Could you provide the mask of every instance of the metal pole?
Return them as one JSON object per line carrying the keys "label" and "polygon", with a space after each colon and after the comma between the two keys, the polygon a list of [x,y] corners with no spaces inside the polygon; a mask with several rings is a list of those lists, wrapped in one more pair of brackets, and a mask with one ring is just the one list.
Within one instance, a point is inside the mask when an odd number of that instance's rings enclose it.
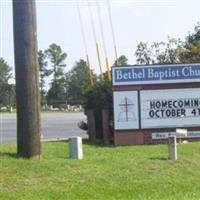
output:
{"label": "metal pole", "polygon": [[91,85],[94,85],[93,76],[91,68],[91,66],[88,54],[86,56],[88,68],[90,69],[88,69],[89,71],[89,77]]}
{"label": "metal pole", "polygon": [[96,48],[98,60],[100,71],[101,80],[104,80],[102,68],[101,59],[100,55],[99,46],[97,42],[96,44]]}
{"label": "metal pole", "polygon": [[106,64],[107,72],[108,80],[111,80],[111,75],[109,62],[107,56],[106,58]]}

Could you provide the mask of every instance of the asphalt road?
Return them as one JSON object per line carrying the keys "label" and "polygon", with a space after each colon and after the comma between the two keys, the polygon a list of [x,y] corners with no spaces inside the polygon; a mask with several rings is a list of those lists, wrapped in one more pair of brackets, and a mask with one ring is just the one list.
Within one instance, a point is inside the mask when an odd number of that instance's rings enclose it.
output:
{"label": "asphalt road", "polygon": [[[68,138],[74,136],[76,136],[87,137],[87,136],[86,132],[77,127],[77,123],[82,120],[86,120],[86,116],[82,113],[42,113],[41,118],[41,124],[43,139],[51,139]],[[16,142],[16,114],[1,114],[0,112],[0,139],[1,143],[5,143]]]}

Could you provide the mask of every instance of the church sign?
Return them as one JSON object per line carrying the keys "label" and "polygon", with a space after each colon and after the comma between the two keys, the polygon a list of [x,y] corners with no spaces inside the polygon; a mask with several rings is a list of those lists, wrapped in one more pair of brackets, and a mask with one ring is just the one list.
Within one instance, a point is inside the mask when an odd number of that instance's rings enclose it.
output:
{"label": "church sign", "polygon": [[[115,144],[128,144],[135,143],[139,144],[144,143],[152,143],[156,139],[155,132],[158,132],[159,134],[164,136],[166,132],[174,132],[176,128],[184,128],[190,131],[200,131],[200,64],[181,64],[177,65],[159,65],[112,67],[113,85],[114,115],[114,136]],[[160,139],[165,139],[168,137],[160,137]],[[200,139],[199,134],[196,138]]]}
{"label": "church sign", "polygon": [[113,85],[126,85],[139,84],[137,85],[146,84],[156,84],[171,83],[192,82],[200,82],[200,64],[192,64],[188,65],[184,64],[180,65],[181,64],[177,65],[160,65],[144,66],[118,67],[114,67],[112,68],[113,80]]}

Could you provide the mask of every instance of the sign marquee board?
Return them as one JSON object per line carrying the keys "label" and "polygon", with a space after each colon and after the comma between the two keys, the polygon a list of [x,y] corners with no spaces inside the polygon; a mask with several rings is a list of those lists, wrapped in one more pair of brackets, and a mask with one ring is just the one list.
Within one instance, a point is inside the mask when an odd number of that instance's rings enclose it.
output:
{"label": "sign marquee board", "polygon": [[114,97],[114,122],[115,130],[119,130],[124,129],[122,130],[131,129],[138,129],[139,127],[138,107],[138,92],[136,91],[121,91],[119,92],[114,92],[113,99]]}
{"label": "sign marquee board", "polygon": [[179,127],[192,127],[199,126],[200,122],[200,88],[194,89],[176,89],[154,90],[146,90],[140,92],[141,102],[141,128],[156,128]]}
{"label": "sign marquee board", "polygon": [[200,64],[178,64],[176,65],[163,65],[141,66],[132,66],[114,67],[112,68],[113,82],[113,86],[124,85],[132,85],[153,84],[175,83],[196,82],[200,82]]}

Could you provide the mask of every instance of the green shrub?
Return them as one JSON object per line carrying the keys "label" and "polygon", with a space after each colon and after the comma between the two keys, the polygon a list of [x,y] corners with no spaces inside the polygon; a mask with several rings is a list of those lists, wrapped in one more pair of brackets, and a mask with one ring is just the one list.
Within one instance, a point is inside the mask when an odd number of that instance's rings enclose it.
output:
{"label": "green shrub", "polygon": [[94,85],[87,88],[85,93],[84,95],[85,103],[84,101],[84,106],[85,110],[94,109],[101,110],[105,108],[109,108],[109,105],[112,101],[112,94],[111,81],[102,81],[98,82]]}
{"label": "green shrub", "polygon": [[96,137],[97,139],[101,139],[103,138],[102,129],[103,131],[102,122],[102,109],[108,109],[109,111],[109,118],[111,123],[113,119],[113,103],[112,90],[112,86],[111,81],[101,81],[99,82],[98,82],[94,85],[89,87],[86,91],[84,97],[85,100],[84,105],[85,112],[87,113],[87,110],[91,110],[90,109],[94,110],[95,121],[96,131]]}

